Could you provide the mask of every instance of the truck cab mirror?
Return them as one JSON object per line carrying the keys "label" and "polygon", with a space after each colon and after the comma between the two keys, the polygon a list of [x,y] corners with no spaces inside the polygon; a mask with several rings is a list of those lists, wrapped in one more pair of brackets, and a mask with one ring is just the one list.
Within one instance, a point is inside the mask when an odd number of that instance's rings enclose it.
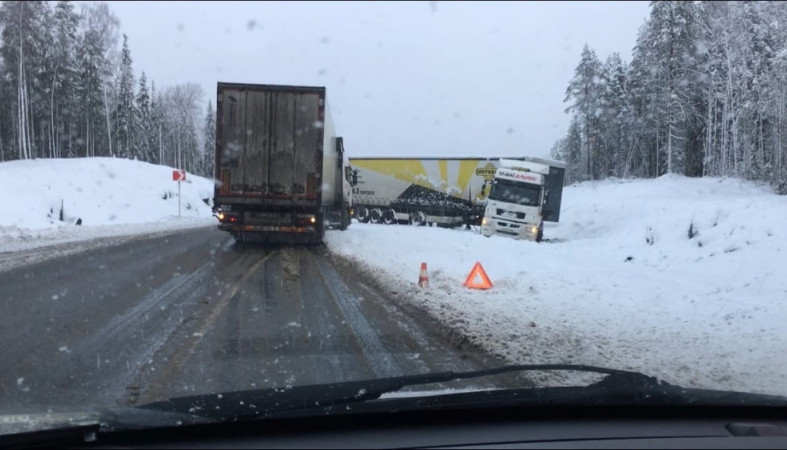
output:
{"label": "truck cab mirror", "polygon": [[358,184],[358,170],[354,170],[349,166],[345,166],[345,176],[346,180],[350,183],[351,186],[354,186]]}

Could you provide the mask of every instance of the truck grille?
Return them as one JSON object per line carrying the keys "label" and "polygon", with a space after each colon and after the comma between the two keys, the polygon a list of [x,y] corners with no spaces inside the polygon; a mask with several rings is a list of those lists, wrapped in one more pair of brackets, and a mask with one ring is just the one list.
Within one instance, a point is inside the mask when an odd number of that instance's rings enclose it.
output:
{"label": "truck grille", "polygon": [[496,209],[496,215],[501,217],[508,218],[514,218],[522,220],[525,219],[526,214],[525,213],[510,211],[502,209]]}

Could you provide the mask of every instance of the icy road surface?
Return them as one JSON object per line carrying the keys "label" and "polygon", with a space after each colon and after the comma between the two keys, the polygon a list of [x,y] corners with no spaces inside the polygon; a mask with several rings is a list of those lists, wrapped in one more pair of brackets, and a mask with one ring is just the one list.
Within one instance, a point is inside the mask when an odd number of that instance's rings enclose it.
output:
{"label": "icy road surface", "polygon": [[[329,232],[326,239],[330,250],[359,263],[362,270],[378,278],[385,289],[397,292],[397,300],[419,308],[446,327],[474,344],[513,363],[580,363],[640,371],[681,386],[787,394],[787,352],[787,275],[787,197],[774,195],[770,189],[734,179],[690,179],[673,175],[652,180],[612,180],[585,183],[565,188],[560,224],[547,224],[544,243],[517,241],[504,237],[484,237],[475,231],[354,223],[347,232]],[[472,291],[461,286],[476,261],[480,261],[495,287],[488,291]],[[547,385],[582,382],[584,377],[568,373],[559,377],[545,374],[535,379]],[[427,262],[430,284],[428,290],[417,287],[420,263]]]}
{"label": "icy road surface", "polygon": [[[324,247],[239,246],[223,231],[201,228],[99,248],[0,273],[0,355],[0,414],[121,405],[136,405],[178,396],[357,380],[420,373],[473,370],[498,366],[503,362],[480,352],[466,351],[390,301],[387,296],[350,266],[335,263]],[[488,387],[487,382],[471,380],[461,387]],[[435,390],[449,385],[429,385]]]}

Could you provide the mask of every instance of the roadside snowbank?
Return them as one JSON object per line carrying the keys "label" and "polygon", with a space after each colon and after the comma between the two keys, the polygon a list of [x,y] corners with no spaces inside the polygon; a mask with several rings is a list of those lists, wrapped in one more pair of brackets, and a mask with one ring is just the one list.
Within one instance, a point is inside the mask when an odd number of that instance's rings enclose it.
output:
{"label": "roadside snowbank", "polygon": [[[609,180],[566,187],[560,224],[547,224],[544,243],[521,242],[502,237],[486,238],[474,231],[354,223],[347,232],[329,231],[325,241],[333,251],[358,263],[399,295],[399,300],[413,303],[473,343],[514,363],[580,363],[640,371],[683,386],[787,394],[787,352],[787,276],[783,276],[787,261],[787,197],[776,196],[768,188],[735,179],[693,179],[669,175],[653,180]],[[495,286],[489,291],[467,290],[462,284],[476,260],[481,262]],[[536,379],[549,385],[581,382],[587,378],[573,374],[545,375]],[[428,264],[430,288],[417,288],[420,263]]]}
{"label": "roadside snowbank", "polygon": [[178,217],[178,185],[172,179],[172,168],[131,160],[112,158],[78,158],[74,159],[46,159],[0,162],[0,199],[7,213],[0,215],[0,253],[14,252],[41,247],[107,237],[157,233],[179,228],[206,226],[216,223],[209,204],[213,189],[212,180],[187,174],[187,181],[181,184],[181,211]]}

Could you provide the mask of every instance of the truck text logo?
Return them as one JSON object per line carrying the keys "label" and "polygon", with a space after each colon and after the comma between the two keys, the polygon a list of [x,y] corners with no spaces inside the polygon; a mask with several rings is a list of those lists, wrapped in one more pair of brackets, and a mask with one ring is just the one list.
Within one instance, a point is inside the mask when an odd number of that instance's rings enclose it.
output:
{"label": "truck text logo", "polygon": [[540,178],[538,176],[524,173],[510,171],[500,170],[499,174],[506,177],[532,182],[536,182],[536,183],[540,182]]}
{"label": "truck text logo", "polygon": [[371,190],[362,190],[359,188],[355,187],[353,188],[352,189],[352,193],[356,195],[362,195],[373,196],[375,195],[375,191]]}
{"label": "truck text logo", "polygon": [[475,170],[475,174],[482,177],[486,181],[492,181],[494,178],[496,167],[491,163],[487,163],[484,167],[480,167]]}

